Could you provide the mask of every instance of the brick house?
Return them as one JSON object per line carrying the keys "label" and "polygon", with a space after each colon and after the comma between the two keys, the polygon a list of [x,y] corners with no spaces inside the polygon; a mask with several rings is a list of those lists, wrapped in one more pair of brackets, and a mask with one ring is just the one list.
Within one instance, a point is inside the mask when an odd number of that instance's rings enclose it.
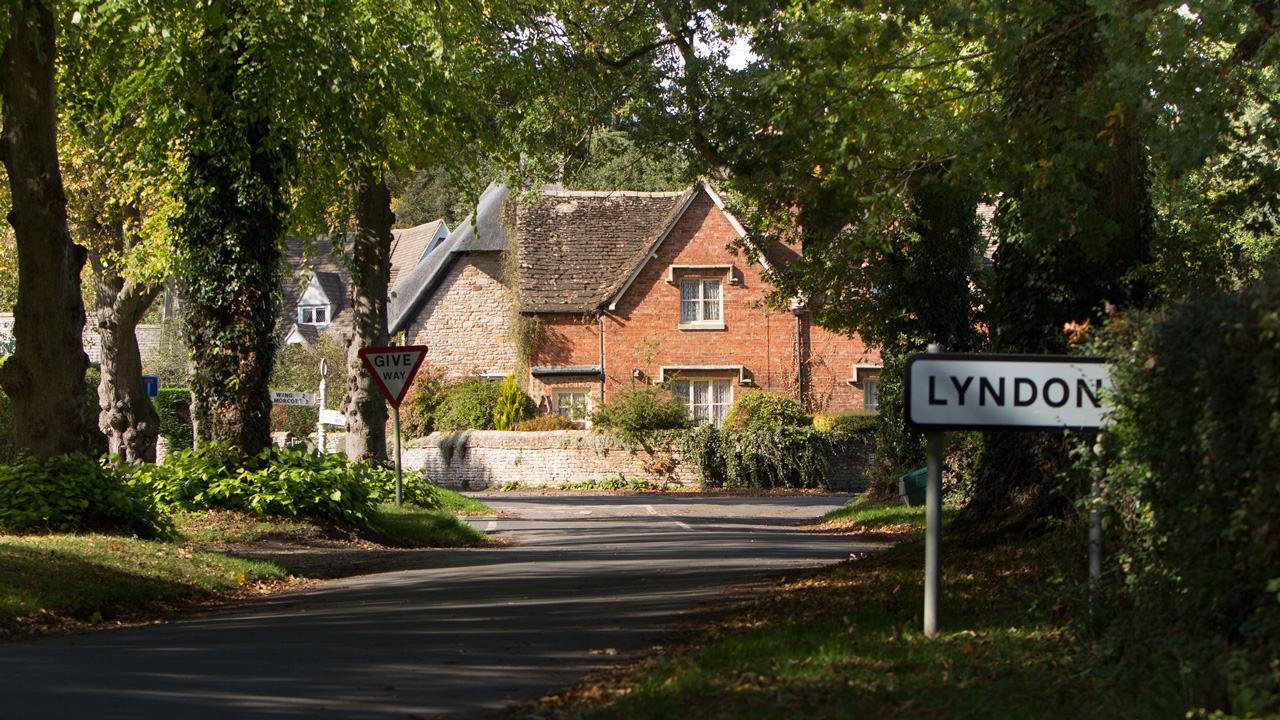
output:
{"label": "brick house", "polygon": [[698,421],[719,424],[735,396],[759,390],[801,398],[810,411],[841,411],[875,406],[880,357],[860,341],[815,327],[803,305],[782,313],[763,305],[771,266],[797,256],[793,249],[778,243],[753,264],[726,247],[746,234],[711,187],[701,184],[680,192],[593,192],[544,189],[529,196],[514,196],[495,184],[482,195],[473,221],[470,217],[398,284],[391,295],[391,333],[405,333],[405,343],[430,345],[429,362],[453,375],[505,376],[526,362],[528,390],[542,409],[584,420],[589,411],[633,384],[664,383],[683,398]]}

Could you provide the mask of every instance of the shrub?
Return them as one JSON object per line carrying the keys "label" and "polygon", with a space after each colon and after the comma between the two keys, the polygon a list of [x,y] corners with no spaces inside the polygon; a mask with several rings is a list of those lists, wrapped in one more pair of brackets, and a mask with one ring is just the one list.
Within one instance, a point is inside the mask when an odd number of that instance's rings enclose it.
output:
{"label": "shrub", "polygon": [[318,416],[318,408],[313,406],[273,405],[271,409],[271,431],[276,432],[290,432],[299,438],[306,438],[317,430]]}
{"label": "shrub", "polygon": [[171,452],[192,448],[194,442],[190,408],[190,391],[185,388],[163,388],[158,391],[158,397],[151,399],[160,419],[159,435],[166,438]]}
{"label": "shrub", "polygon": [[[1113,562],[1125,575],[1118,589],[1129,601],[1113,628],[1133,643],[1155,634],[1179,647],[1178,669],[1201,685],[1201,703],[1228,697],[1234,715],[1269,715],[1280,707],[1280,687],[1268,669],[1280,656],[1280,582],[1275,558],[1280,557],[1280,389],[1280,282],[1236,292],[1196,297],[1151,314],[1135,314],[1112,320],[1097,346],[1111,357],[1114,383],[1114,424],[1105,435],[1107,503],[1116,515]],[[1092,461],[1092,437],[1082,446],[1082,456]]]}
{"label": "shrub", "polygon": [[[438,489],[427,476],[424,471],[414,471],[402,474],[401,495],[403,503],[414,505],[426,509],[441,509],[443,504],[438,493]],[[394,470],[384,466],[385,472],[370,472],[365,478],[370,490],[370,500],[374,503],[393,503],[395,498],[394,479]]]}
{"label": "shrub", "polygon": [[854,411],[842,413],[820,414],[813,417],[812,427],[816,430],[839,433],[865,435],[871,436],[876,432],[879,422],[879,415],[874,411]]}
{"label": "shrub", "polygon": [[365,527],[373,510],[374,487],[381,487],[392,472],[383,466],[365,463],[352,463],[342,454],[320,455],[300,447],[281,449],[269,448],[253,458],[243,458],[233,449],[211,444],[194,451],[181,451],[169,454],[164,465],[146,465],[135,468],[131,483],[150,490],[162,506],[187,511],[215,509],[240,510],[268,516],[298,517],[339,527]]}
{"label": "shrub", "polygon": [[435,414],[435,431],[456,432],[470,429],[483,430],[493,429],[494,412],[497,407],[500,395],[500,385],[480,378],[470,378],[451,388]]}
{"label": "shrub", "polygon": [[686,405],[671,394],[664,385],[636,386],[624,391],[616,398],[592,414],[594,427],[610,431],[622,438],[632,441],[642,439],[654,431],[685,429],[693,426]]}
{"label": "shrub", "polygon": [[705,425],[688,434],[682,449],[684,457],[698,466],[703,487],[744,488],[827,488],[826,473],[827,459],[840,439],[838,435],[809,428],[765,426],[742,430],[729,429],[721,431]]}
{"label": "shrub", "polygon": [[105,432],[99,427],[98,420],[100,412],[98,389],[101,377],[99,368],[90,367],[86,372],[85,379],[84,414],[87,446],[87,452],[94,457],[99,457],[107,452],[109,443]]}
{"label": "shrub", "polygon": [[0,464],[7,465],[13,463],[16,458],[16,445],[14,433],[11,401],[7,395],[0,391]]}
{"label": "shrub", "polygon": [[425,437],[435,430],[435,419],[438,408],[447,396],[450,388],[444,381],[443,372],[429,368],[422,368],[416,376],[400,407],[401,431],[408,438]]}
{"label": "shrub", "polygon": [[166,537],[172,529],[158,509],[156,499],[145,489],[124,481],[117,470],[87,455],[77,453],[52,458],[42,463],[28,457],[20,459],[16,464],[0,466],[0,526],[15,531],[41,531],[64,532],[88,531],[132,534],[146,538]]}
{"label": "shrub", "polygon": [[494,410],[493,427],[497,430],[510,430],[514,424],[532,417],[537,414],[537,407],[533,400],[519,388],[513,375],[508,375],[500,385],[499,396]]}
{"label": "shrub", "polygon": [[724,421],[724,427],[735,429],[784,426],[802,426],[807,424],[807,419],[802,408],[798,402],[791,398],[767,392],[748,392],[740,395],[734,400]]}
{"label": "shrub", "polygon": [[572,430],[578,428],[573,421],[561,415],[553,413],[521,421],[512,426],[511,430],[520,431],[539,431]]}

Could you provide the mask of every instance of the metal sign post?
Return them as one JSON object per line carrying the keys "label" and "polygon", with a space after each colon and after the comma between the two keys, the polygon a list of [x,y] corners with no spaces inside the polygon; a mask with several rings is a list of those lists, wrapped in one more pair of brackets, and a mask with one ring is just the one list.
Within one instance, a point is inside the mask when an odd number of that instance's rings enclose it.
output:
{"label": "metal sign post", "polygon": [[317,432],[317,440],[318,450],[320,454],[327,454],[326,434],[323,416],[326,402],[327,359],[321,358],[319,362],[319,367],[320,377],[318,389],[318,409]]}
{"label": "metal sign post", "polygon": [[[926,538],[924,592],[924,633],[929,638],[937,637],[940,596],[941,473],[945,430],[1021,430],[1098,429],[1109,423],[1106,393],[1111,387],[1110,373],[1102,358],[1062,356],[947,354],[940,345],[930,345],[927,353],[909,356],[904,371],[904,409],[908,426],[927,432]],[[1090,579],[1094,587],[1101,575],[1101,484],[1095,476],[1090,518]]]}
{"label": "metal sign post", "polygon": [[405,346],[397,347],[363,348],[357,352],[393,409],[395,472],[395,500],[397,507],[402,506],[402,481],[399,406],[407,393],[413,378],[423,361],[428,350],[428,346]]}

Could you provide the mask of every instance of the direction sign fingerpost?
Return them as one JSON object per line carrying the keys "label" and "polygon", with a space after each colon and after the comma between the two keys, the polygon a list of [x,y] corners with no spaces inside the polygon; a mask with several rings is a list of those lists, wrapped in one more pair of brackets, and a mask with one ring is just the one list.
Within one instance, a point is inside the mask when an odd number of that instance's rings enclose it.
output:
{"label": "direction sign fingerpost", "polygon": [[399,407],[428,351],[428,346],[392,346],[359,349],[358,354],[393,409],[395,469],[395,502],[398,507],[402,505],[401,449]]}

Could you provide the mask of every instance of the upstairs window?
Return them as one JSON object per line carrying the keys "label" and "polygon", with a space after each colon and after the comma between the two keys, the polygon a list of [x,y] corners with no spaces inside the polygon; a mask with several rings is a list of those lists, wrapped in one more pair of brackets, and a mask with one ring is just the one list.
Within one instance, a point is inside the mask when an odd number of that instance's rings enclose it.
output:
{"label": "upstairs window", "polygon": [[298,311],[298,323],[308,325],[327,325],[329,321],[328,305],[314,305],[312,306],[299,306]]}
{"label": "upstairs window", "polygon": [[680,305],[680,324],[717,323],[722,322],[722,279],[687,278],[680,281],[681,300]]}
{"label": "upstairs window", "polygon": [[678,379],[671,383],[673,395],[685,403],[696,425],[712,425],[717,428],[721,428],[732,401],[731,381],[727,379]]}
{"label": "upstairs window", "polygon": [[863,405],[865,409],[877,409],[879,405],[878,393],[879,377],[868,377],[863,383]]}

